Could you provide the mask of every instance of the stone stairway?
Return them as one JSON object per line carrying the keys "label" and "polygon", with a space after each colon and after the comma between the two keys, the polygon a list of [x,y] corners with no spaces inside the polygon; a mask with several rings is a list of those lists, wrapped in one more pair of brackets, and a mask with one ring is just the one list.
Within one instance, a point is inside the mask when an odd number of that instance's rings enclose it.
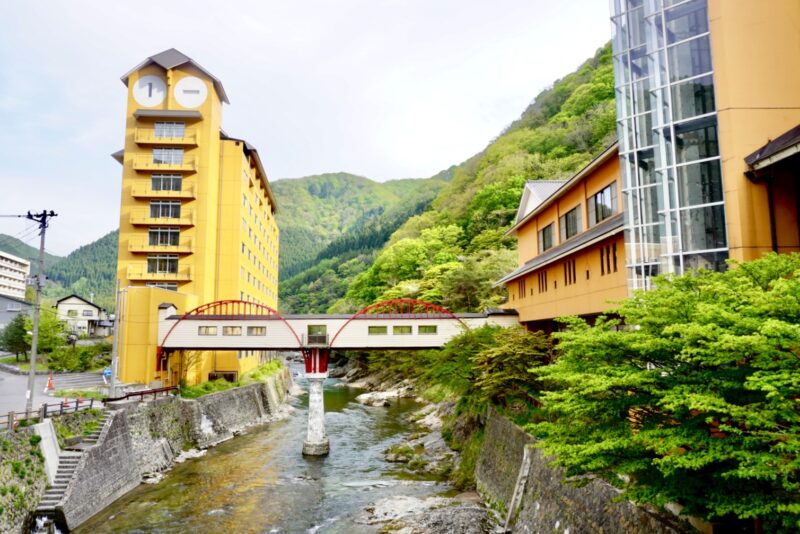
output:
{"label": "stone stairway", "polygon": [[88,435],[82,437],[81,442],[72,446],[68,446],[61,452],[54,482],[46,491],[35,512],[36,516],[55,520],[55,507],[61,502],[83,454],[85,449],[96,444],[108,418],[108,412],[104,412],[98,422],[97,429]]}
{"label": "stone stairway", "polygon": [[54,385],[56,390],[63,389],[84,389],[97,387],[105,384],[101,373],[67,373],[67,374],[54,375]]}

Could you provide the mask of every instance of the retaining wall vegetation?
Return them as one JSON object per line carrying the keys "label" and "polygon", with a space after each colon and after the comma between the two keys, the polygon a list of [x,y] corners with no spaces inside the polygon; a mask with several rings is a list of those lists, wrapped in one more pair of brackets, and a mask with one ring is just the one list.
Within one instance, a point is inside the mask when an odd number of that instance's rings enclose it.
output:
{"label": "retaining wall vegetation", "polygon": [[[604,481],[592,478],[585,486],[579,487],[565,483],[562,470],[548,465],[549,459],[537,448],[531,451],[531,464],[519,508],[511,525],[513,533],[543,533],[652,534],[682,534],[696,531],[673,515],[637,506],[629,501],[615,501],[620,491]],[[525,448],[533,445],[534,439],[520,428],[492,411],[487,418],[484,441],[476,466],[476,479],[479,492],[490,502],[505,510],[510,506]]]}
{"label": "retaining wall vegetation", "polygon": [[39,438],[30,427],[0,431],[0,533],[21,532],[29,511],[34,508],[44,494],[48,482],[42,454],[40,450]]}

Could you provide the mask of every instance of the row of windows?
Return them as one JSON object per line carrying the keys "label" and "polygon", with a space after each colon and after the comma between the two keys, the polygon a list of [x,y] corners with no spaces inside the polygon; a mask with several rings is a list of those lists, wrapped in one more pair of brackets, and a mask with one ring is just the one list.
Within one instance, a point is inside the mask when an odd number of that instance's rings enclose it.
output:
{"label": "row of windows", "polygon": [[[223,326],[222,331],[222,336],[242,336],[242,326]],[[218,332],[218,326],[198,326],[198,335],[203,336],[216,336]],[[247,329],[247,336],[266,336],[267,331],[266,327],[260,326],[249,326]]]}
{"label": "row of windows", "polygon": [[175,191],[180,192],[182,189],[182,184],[183,176],[176,174],[153,174],[151,177],[151,191]]}
{"label": "row of windows", "polygon": [[181,210],[181,202],[176,200],[155,200],[150,202],[150,218],[180,218]]}
{"label": "row of windows", "polygon": [[147,272],[153,274],[176,274],[178,271],[178,255],[168,254],[160,254],[156,255],[147,255]]}
{"label": "row of windows", "polygon": [[617,248],[616,243],[614,243],[600,248],[600,257],[601,275],[611,274],[613,267],[613,272],[617,272]]}
{"label": "row of windows", "polygon": [[164,289],[172,291],[177,291],[178,284],[173,282],[151,282],[144,284],[148,287],[151,287]]}
{"label": "row of windows", "polygon": [[573,285],[577,281],[576,270],[576,262],[573,258],[572,260],[568,260],[563,263],[564,277],[564,282],[565,286]]}
{"label": "row of windows", "polygon": [[[392,328],[392,335],[413,335],[413,327],[410,325],[394,325]],[[416,332],[420,335],[436,335],[438,330],[437,325],[419,325]],[[368,326],[368,335],[388,335],[388,326]]]}
{"label": "row of windows", "polygon": [[[616,183],[614,182],[609,185],[588,199],[587,204],[588,221],[590,227],[612,216],[617,211],[617,194]],[[559,218],[560,242],[562,243],[578,234],[582,230],[580,204]],[[538,252],[541,253],[555,246],[554,239],[554,223],[551,223],[538,231]]]}
{"label": "row of windows", "polygon": [[[82,316],[85,317],[93,317],[94,315],[94,311],[92,310],[82,310]],[[70,317],[77,317],[78,315],[78,310],[72,309],[68,310],[67,311],[67,316]]]}

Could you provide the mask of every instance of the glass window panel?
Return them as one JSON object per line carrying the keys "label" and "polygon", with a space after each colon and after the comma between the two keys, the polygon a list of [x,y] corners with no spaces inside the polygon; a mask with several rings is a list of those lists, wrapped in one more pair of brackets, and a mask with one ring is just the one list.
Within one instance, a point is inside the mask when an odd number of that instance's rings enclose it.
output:
{"label": "glass window panel", "polygon": [[368,326],[368,335],[386,335],[387,333],[387,326]]}
{"label": "glass window panel", "polygon": [[242,332],[242,326],[223,326],[223,336],[241,336]]}
{"label": "glass window panel", "polygon": [[665,10],[664,16],[666,25],[666,31],[668,43],[674,43],[709,31],[706,0],[693,0],[670,9]]}
{"label": "glass window panel", "polygon": [[646,185],[656,183],[658,176],[656,172],[656,165],[654,159],[655,150],[651,148],[645,150],[641,150],[636,153],[637,175],[637,185]]}
{"label": "glass window panel", "polygon": [[630,88],[627,86],[616,88],[615,95],[615,100],[618,118],[624,118],[632,115],[632,102]]}
{"label": "glass window panel", "polygon": [[644,9],[641,7],[628,11],[628,29],[630,46],[633,47],[644,44],[646,35],[644,15]]}
{"label": "glass window panel", "polygon": [[692,209],[682,211],[680,215],[682,244],[685,251],[714,249],[726,247],[726,238],[724,208],[722,204],[715,206]]}
{"label": "glass window panel", "polygon": [[652,146],[654,141],[653,135],[652,116],[649,112],[647,114],[636,116],[636,138],[638,147]]}
{"label": "glass window panel", "polygon": [[670,69],[670,80],[672,82],[706,73],[711,71],[711,66],[710,43],[708,36],[704,36],[668,48],[669,63]]}
{"label": "glass window panel", "polygon": [[662,245],[661,241],[662,233],[662,224],[655,224],[642,227],[642,239],[643,237],[642,249],[643,261],[651,262],[656,261],[660,258]]}
{"label": "glass window panel", "polygon": [[621,146],[623,151],[634,149],[635,145],[634,140],[634,131],[633,124],[634,120],[632,118],[619,121],[617,123],[618,136],[621,142]]}
{"label": "glass window panel", "polygon": [[408,325],[394,325],[392,331],[393,335],[412,335],[412,326]]}
{"label": "glass window panel", "polygon": [[422,335],[433,335],[437,334],[437,325],[420,325],[418,328],[418,333]]}
{"label": "glass window panel", "polygon": [[173,175],[155,174],[151,176],[151,187],[153,191],[181,191],[182,181],[182,175]]}
{"label": "glass window panel", "polygon": [[551,223],[546,227],[539,231],[538,235],[539,249],[539,253],[547,250],[553,246],[553,224]]}
{"label": "glass window panel", "polygon": [[634,80],[649,77],[649,64],[648,57],[646,53],[646,46],[642,46],[630,51],[630,68],[631,74]]}
{"label": "glass window panel", "polygon": [[673,116],[674,120],[686,119],[695,116],[706,114],[715,111],[715,102],[713,78],[710,75],[673,85],[671,89],[672,93],[672,102]]}
{"label": "glass window panel", "polygon": [[[718,252],[712,252],[687,255],[683,255],[683,265],[684,271],[703,269],[722,272],[727,270],[728,251],[720,251]],[[676,258],[676,271],[678,267],[678,258]]]}
{"label": "glass window panel", "polygon": [[661,184],[658,184],[643,188],[640,191],[642,223],[652,223],[659,222],[660,218],[659,212],[663,210],[663,196]]}
{"label": "glass window panel", "polygon": [[720,164],[719,160],[715,160],[677,167],[678,184],[680,205],[687,206],[719,202],[723,200]]}
{"label": "glass window panel", "polygon": [[677,162],[681,163],[719,156],[717,137],[716,117],[712,116],[677,125],[674,127],[675,133],[676,155]]}
{"label": "glass window panel", "polygon": [[651,94],[651,80],[646,78],[636,81],[632,84],[634,104],[634,112],[637,114],[648,112],[652,109]]}
{"label": "glass window panel", "polygon": [[614,51],[621,51],[628,48],[627,27],[627,19],[625,15],[620,15],[612,18],[612,39]]}

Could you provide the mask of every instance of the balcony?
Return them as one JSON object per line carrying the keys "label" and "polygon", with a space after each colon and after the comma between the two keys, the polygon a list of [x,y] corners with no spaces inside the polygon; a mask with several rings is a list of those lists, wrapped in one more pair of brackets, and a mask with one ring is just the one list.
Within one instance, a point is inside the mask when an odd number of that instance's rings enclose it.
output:
{"label": "balcony", "polygon": [[152,198],[175,199],[196,199],[195,184],[187,184],[183,185],[183,189],[179,191],[171,190],[153,190],[150,183],[144,184],[133,185],[131,189],[131,195],[135,198]]}
{"label": "balcony", "polygon": [[181,211],[180,217],[176,218],[170,217],[151,217],[150,209],[132,211],[130,218],[130,224],[137,226],[194,226],[194,215],[193,211],[185,207]]}
{"label": "balcony", "polygon": [[146,263],[137,263],[128,265],[127,274],[127,279],[134,281],[162,281],[169,282],[192,281],[192,270],[191,266],[185,266],[179,267],[177,272],[173,273],[152,273],[148,272]]}
{"label": "balcony", "polygon": [[134,139],[137,144],[148,145],[152,144],[180,146],[197,146],[197,131],[193,128],[186,128],[182,137],[171,137],[157,136],[154,128],[149,128],[137,127],[134,133]]}
{"label": "balcony", "polygon": [[162,171],[185,172],[196,172],[197,168],[196,158],[192,156],[188,156],[184,155],[182,162],[170,162],[166,163],[154,162],[152,154],[140,154],[133,157],[133,168],[138,171]]}
{"label": "balcony", "polygon": [[303,333],[301,336],[301,342],[304,347],[327,347],[329,344],[329,339],[328,334],[307,334]]}
{"label": "balcony", "polygon": [[176,245],[151,245],[148,238],[132,238],[128,244],[128,251],[132,253],[154,253],[177,254],[189,254],[194,252],[193,240],[187,238],[183,239]]}

